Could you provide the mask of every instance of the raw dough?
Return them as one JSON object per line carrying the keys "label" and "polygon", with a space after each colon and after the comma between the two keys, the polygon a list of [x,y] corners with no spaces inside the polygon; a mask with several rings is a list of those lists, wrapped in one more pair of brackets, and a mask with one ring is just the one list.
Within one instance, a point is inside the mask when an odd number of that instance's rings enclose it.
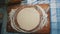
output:
{"label": "raw dough", "polygon": [[40,19],[40,14],[39,13],[35,8],[31,7],[32,8],[25,8],[20,11],[17,15],[17,21],[20,27],[21,28],[25,30],[31,30],[35,28],[36,28],[39,23]]}

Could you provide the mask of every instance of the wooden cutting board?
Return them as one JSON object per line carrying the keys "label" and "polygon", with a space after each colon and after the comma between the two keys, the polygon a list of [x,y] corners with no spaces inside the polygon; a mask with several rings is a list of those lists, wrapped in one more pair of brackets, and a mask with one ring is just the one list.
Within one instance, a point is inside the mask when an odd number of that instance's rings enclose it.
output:
{"label": "wooden cutting board", "polygon": [[[50,10],[47,12],[48,16],[48,21],[47,28],[45,25],[43,29],[39,30],[33,34],[37,33],[42,34],[50,34]],[[9,16],[8,18],[7,25],[6,29],[7,27],[7,32],[16,32],[17,34],[17,31],[12,28],[11,25],[10,21],[9,20]],[[11,9],[15,9],[19,7],[23,7],[19,5],[11,5],[13,6],[9,6],[7,9],[8,17],[9,15],[10,10],[11,12]],[[49,8],[49,4],[41,4],[38,6],[41,6],[45,11],[48,6]]]}

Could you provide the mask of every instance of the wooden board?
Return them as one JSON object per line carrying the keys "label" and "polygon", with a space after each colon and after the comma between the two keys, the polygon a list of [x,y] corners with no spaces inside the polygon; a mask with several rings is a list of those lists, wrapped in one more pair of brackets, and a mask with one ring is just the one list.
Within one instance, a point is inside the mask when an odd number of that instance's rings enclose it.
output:
{"label": "wooden board", "polygon": [[[47,12],[48,16],[48,21],[47,28],[45,25],[44,28],[36,32],[36,33],[40,33],[41,34],[42,33],[43,34],[47,33],[45,34],[50,34],[50,10]],[[7,26],[7,32],[16,32],[17,34],[17,31],[12,28],[11,25],[11,24],[8,17]],[[13,6],[9,6],[7,9],[7,12],[9,17],[9,12],[12,10],[10,9],[15,9],[22,6],[18,5],[12,5]],[[41,7],[46,10],[46,8],[50,5],[48,4],[40,4]],[[35,33],[34,32],[34,34],[35,34]]]}

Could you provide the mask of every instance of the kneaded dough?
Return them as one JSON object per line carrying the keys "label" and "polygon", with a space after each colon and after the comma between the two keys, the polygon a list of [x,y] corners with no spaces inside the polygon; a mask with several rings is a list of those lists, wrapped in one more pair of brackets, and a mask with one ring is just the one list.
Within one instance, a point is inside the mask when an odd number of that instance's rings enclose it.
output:
{"label": "kneaded dough", "polygon": [[39,13],[35,8],[31,7],[32,8],[25,8],[20,11],[17,15],[17,21],[20,27],[21,28],[25,30],[31,30],[35,28],[36,28],[39,23],[40,19],[40,17]]}

